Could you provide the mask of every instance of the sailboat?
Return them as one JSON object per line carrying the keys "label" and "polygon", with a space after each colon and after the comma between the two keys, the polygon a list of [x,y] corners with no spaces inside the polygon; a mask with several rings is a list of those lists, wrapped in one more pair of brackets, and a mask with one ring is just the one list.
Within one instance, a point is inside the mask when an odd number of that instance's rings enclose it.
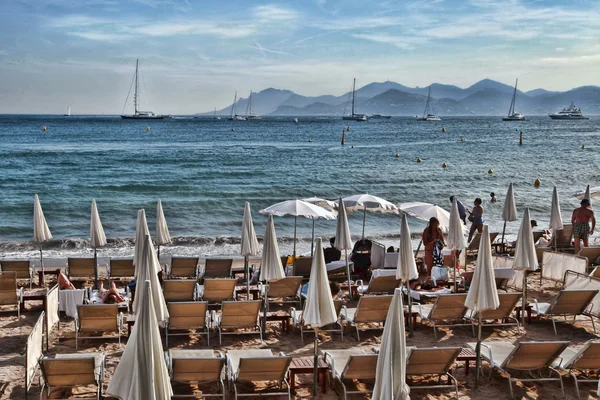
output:
{"label": "sailboat", "polygon": [[[164,119],[165,117],[164,115],[156,114],[151,111],[144,111],[138,110],[139,98],[139,60],[136,60],[136,66],[134,78],[134,114],[125,114],[121,115],[121,118],[126,119]],[[127,105],[129,94],[126,101]]]}
{"label": "sailboat", "polygon": [[[431,87],[430,85],[429,89],[425,107],[424,112],[422,117],[418,117],[417,120],[422,121],[439,121],[442,119],[441,118],[433,113],[433,110],[431,106]],[[428,112],[431,107],[431,113]]]}
{"label": "sailboat", "polygon": [[352,96],[351,110],[351,114],[349,115],[345,115],[343,116],[343,120],[363,121],[367,121],[368,119],[366,115],[364,114],[359,114],[355,113],[355,90],[356,78],[354,78],[353,83],[351,96]]}
{"label": "sailboat", "polygon": [[214,110],[214,114],[213,119],[218,120],[222,119],[221,118],[220,116],[217,116],[217,111],[215,106]]}
{"label": "sailboat", "polygon": [[503,117],[503,121],[521,121],[525,120],[525,116],[519,113],[516,113],[515,110],[516,99],[517,89],[518,80],[517,78],[515,85],[511,103],[510,106],[507,117]]}
{"label": "sailboat", "polygon": [[68,104],[67,109],[67,110],[65,114],[63,115],[66,116],[70,116],[71,114],[70,104],[69,106]]}
{"label": "sailboat", "polygon": [[243,116],[239,115],[236,114],[237,100],[237,92],[236,90],[234,97],[234,99],[231,110],[228,120],[245,120],[247,119]]}
{"label": "sailboat", "polygon": [[252,91],[250,91],[246,111],[246,119],[249,120],[259,120],[262,118],[257,113],[253,113],[252,110]]}

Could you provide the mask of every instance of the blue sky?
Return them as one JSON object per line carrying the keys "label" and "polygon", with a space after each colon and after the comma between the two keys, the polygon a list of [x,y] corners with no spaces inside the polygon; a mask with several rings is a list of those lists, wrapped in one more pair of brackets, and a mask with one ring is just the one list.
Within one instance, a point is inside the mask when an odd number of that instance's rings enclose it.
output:
{"label": "blue sky", "polygon": [[243,1],[143,0],[5,0],[0,3],[0,113],[20,112],[60,113],[71,103],[74,113],[120,113],[130,84],[136,58],[139,58],[147,92],[145,106],[163,113],[190,113],[224,107],[231,102],[234,90],[244,93],[269,87],[286,88],[305,95],[342,94],[350,88],[353,76],[362,84],[390,79],[410,86],[425,86],[435,81],[465,87],[487,77],[511,84],[517,76],[523,91],[542,87],[552,90],[564,90],[587,84],[600,85],[600,1],[594,0],[454,0],[358,1],[312,0],[277,2]]}

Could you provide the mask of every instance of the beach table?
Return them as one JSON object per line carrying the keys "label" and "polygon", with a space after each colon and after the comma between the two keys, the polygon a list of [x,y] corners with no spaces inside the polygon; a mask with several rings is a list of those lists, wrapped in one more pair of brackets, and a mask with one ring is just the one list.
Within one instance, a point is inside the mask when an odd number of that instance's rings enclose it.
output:
{"label": "beach table", "polygon": [[[293,358],[289,367],[289,376],[290,390],[295,393],[295,376],[298,374],[314,374],[314,356],[309,356],[307,357],[299,357]],[[318,359],[317,371],[318,375],[316,380],[321,382],[321,387],[322,393],[327,393],[327,375],[328,367],[320,355]]]}
{"label": "beach table", "polygon": [[25,302],[28,301],[42,301],[44,311],[46,308],[46,292],[41,292],[43,293],[24,293],[23,296],[22,301],[20,304],[21,313],[25,311]]}

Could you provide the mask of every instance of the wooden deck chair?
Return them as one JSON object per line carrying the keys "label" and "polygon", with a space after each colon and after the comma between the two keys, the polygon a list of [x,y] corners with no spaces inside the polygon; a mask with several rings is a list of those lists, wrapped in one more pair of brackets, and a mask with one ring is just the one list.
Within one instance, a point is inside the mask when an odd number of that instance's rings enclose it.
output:
{"label": "wooden deck chair", "polygon": [[[230,382],[234,390],[235,400],[239,397],[256,396],[260,397],[273,396],[286,396],[291,399],[290,387],[288,380],[288,372],[292,357],[280,352],[278,356],[273,355],[271,350],[265,349],[257,349],[253,350],[232,350],[227,352],[227,368]],[[261,382],[277,382],[278,388],[274,391],[263,391],[241,392],[238,383],[242,383]]]}
{"label": "wooden deck chair", "polygon": [[310,275],[313,257],[300,257],[295,260],[293,268],[293,276],[300,276],[305,279],[309,279]]}
{"label": "wooden deck chair", "polygon": [[109,267],[110,275],[110,279],[124,279],[122,278],[132,279],[135,275],[135,267],[133,264],[133,259],[110,259]]}
{"label": "wooden deck chair", "polygon": [[[466,254],[469,255],[473,255],[478,251],[481,239],[481,235],[478,231],[469,243],[466,249]],[[498,232],[491,232],[489,233],[490,237],[490,243],[493,243],[499,234]]]}
{"label": "wooden deck chair", "polygon": [[[595,342],[589,341],[582,348],[576,349],[568,347],[562,353],[552,366],[569,374],[574,380],[576,388],[577,396],[580,397],[579,382],[594,383],[598,384],[600,381],[597,373],[600,369],[600,342]],[[591,379],[587,373],[592,371],[596,372],[595,379]]]}
{"label": "wooden deck chair", "polygon": [[0,306],[7,306],[12,305],[16,306],[18,318],[20,318],[20,306],[23,300],[23,288],[17,288],[17,273],[14,271],[4,271],[0,273]]}
{"label": "wooden deck chair", "polygon": [[600,267],[597,267],[593,269],[591,273],[590,271],[590,276],[596,278],[600,278]]}
{"label": "wooden deck chair", "polygon": [[172,257],[171,263],[169,267],[169,271],[168,276],[169,279],[176,278],[198,278],[198,269],[199,257]]}
{"label": "wooden deck chair", "polygon": [[583,247],[577,255],[586,258],[588,261],[588,268],[592,268],[599,263],[600,255],[600,247]]}
{"label": "wooden deck chair", "polygon": [[[359,330],[379,329],[383,329],[383,324],[387,318],[388,310],[392,300],[393,295],[380,295],[378,296],[362,296],[359,300],[356,308],[345,308],[342,315],[349,325],[354,325],[356,330],[358,340],[360,341]],[[376,324],[378,327],[362,326],[364,324]]]}
{"label": "wooden deck chair", "polygon": [[[493,369],[497,369],[508,377],[510,396],[514,398],[512,383],[514,381],[529,382],[535,382],[558,381],[564,398],[564,389],[561,375],[556,369],[552,367],[554,361],[565,349],[569,343],[565,341],[531,342],[518,342],[514,344],[507,342],[497,341],[481,342],[481,357],[490,364],[491,369],[489,379],[491,379]],[[527,378],[518,378],[511,375],[511,371],[520,372],[527,372]],[[467,347],[475,350],[477,343],[467,343]],[[553,372],[557,377],[552,377]]]}
{"label": "wooden deck chair", "polygon": [[550,303],[538,302],[535,298],[533,310],[537,315],[538,319],[545,316],[550,318],[552,322],[555,335],[557,334],[555,317],[564,317],[566,323],[568,317],[572,317],[571,322],[575,322],[577,317],[581,315],[590,319],[595,334],[596,332],[593,316],[589,313],[587,309],[592,301],[599,291],[597,290],[581,290],[561,290],[557,296]]}
{"label": "wooden deck chair", "polygon": [[[417,389],[425,389],[454,388],[458,400],[459,397],[457,380],[449,372],[462,349],[461,347],[434,347],[430,348],[412,348],[407,359],[406,372],[406,376],[438,376],[438,385],[410,385],[411,391]],[[446,377],[446,384],[442,383],[442,377]]]}
{"label": "wooden deck chair", "polygon": [[[213,311],[213,327],[218,333],[220,346],[222,343],[222,335],[231,334],[235,335],[244,334],[259,334],[262,343],[262,330],[258,321],[258,317],[262,302],[259,300],[247,300],[245,301],[223,301],[220,315]],[[245,331],[240,332],[239,329],[244,329]],[[233,332],[229,332],[225,330],[233,330]]]}
{"label": "wooden deck chair", "polygon": [[200,298],[205,301],[214,302],[220,302],[235,299],[235,288],[237,281],[233,278],[229,278],[227,279],[204,279],[204,284],[201,288],[200,294]]}
{"label": "wooden deck chair", "polygon": [[[333,324],[319,328],[319,332],[328,332],[339,333],[341,336],[341,341],[343,341],[343,335],[344,331],[342,321],[342,312],[345,308],[342,300],[334,300],[334,306],[336,314],[338,317],[337,321]],[[314,329],[312,327],[305,325],[303,317],[304,310],[298,310],[293,307],[290,310],[290,316],[292,321],[292,325],[293,329],[299,327],[301,335],[302,342],[304,342],[303,338],[304,332],[314,332]]]}
{"label": "wooden deck chair", "polygon": [[467,310],[464,304],[468,293],[462,293],[458,294],[440,294],[433,304],[416,304],[417,310],[422,321],[429,321],[433,326],[435,339],[437,339],[437,327],[460,326],[471,326],[473,331],[473,335],[475,334],[473,326],[465,317]]}
{"label": "wooden deck chair", "polygon": [[30,289],[31,289],[33,280],[33,269],[29,260],[6,260],[4,261],[0,261],[0,271],[8,272],[9,271],[16,271],[16,279],[28,280]]}
{"label": "wooden deck chair", "polygon": [[363,394],[372,393],[372,387],[365,385],[368,389],[366,390],[351,390],[345,385],[350,381],[357,380],[363,382],[367,380],[374,382],[376,376],[377,362],[378,354],[366,354],[362,348],[352,348],[341,350],[327,350],[323,352],[325,361],[328,365],[331,371],[331,375],[334,380],[340,383],[342,390],[342,399],[347,399],[348,394]]}
{"label": "wooden deck chair", "polygon": [[96,385],[96,400],[102,399],[102,388],[104,379],[105,367],[105,357],[104,353],[74,353],[72,354],[58,354],[52,358],[48,357],[44,357],[40,359],[40,365],[43,383],[41,390],[41,396],[46,389],[46,398],[50,398],[52,390],[58,388],[67,388],[82,387],[92,385]]}
{"label": "wooden deck chair", "polygon": [[218,393],[207,393],[203,390],[201,394],[191,395],[173,394],[172,398],[189,398],[220,397],[225,400],[224,372],[225,358],[221,352],[216,352],[212,350],[191,350],[187,349],[179,350],[172,349],[168,351],[168,368],[171,381],[182,383],[192,383],[199,386],[216,382],[218,386]]}
{"label": "wooden deck chair", "polygon": [[489,326],[506,326],[515,325],[517,328],[517,334],[520,334],[520,329],[519,322],[516,318],[512,317],[512,313],[522,297],[522,293],[498,293],[500,303],[498,308],[494,310],[487,310],[476,313],[472,313],[469,318],[470,318],[473,324],[478,323],[481,321],[482,327]]}
{"label": "wooden deck chair", "polygon": [[79,340],[90,339],[105,339],[108,337],[103,335],[97,336],[82,336],[82,333],[99,333],[112,332],[117,333],[119,344],[121,343],[121,332],[123,325],[123,314],[118,312],[118,304],[85,304],[77,306],[77,315],[75,319],[76,345],[77,350]]}
{"label": "wooden deck chair", "polygon": [[196,287],[197,281],[193,279],[188,280],[165,280],[163,283],[163,291],[164,297],[166,302],[187,301],[192,301],[196,299]]}
{"label": "wooden deck chair", "polygon": [[233,259],[206,259],[204,269],[203,278],[232,278],[232,269]]}
{"label": "wooden deck chair", "polygon": [[[572,248],[573,234],[573,224],[563,224],[563,229],[553,232],[553,236],[556,235],[556,251],[563,251]],[[551,246],[555,246],[555,238],[553,237],[551,241]]]}
{"label": "wooden deck chair", "polygon": [[401,283],[401,279],[397,279],[395,275],[384,275],[382,276],[372,277],[369,282],[368,286],[363,284],[362,280],[357,280],[358,289],[359,294],[388,294],[393,293],[395,289],[399,287]]}
{"label": "wooden deck chair", "polygon": [[90,279],[94,279],[96,275],[96,269],[97,267],[94,258],[73,258],[69,257],[67,264],[68,266],[67,271],[69,279],[80,278]]}
{"label": "wooden deck chair", "polygon": [[295,304],[300,307],[301,300],[299,293],[303,278],[300,276],[291,276],[269,282],[268,286],[261,284],[260,292],[262,293],[268,304],[266,305],[273,304]]}
{"label": "wooden deck chair", "polygon": [[[194,334],[202,336],[206,336],[206,343],[209,347],[210,325],[210,315],[208,311],[208,302],[193,302],[168,302],[167,306],[169,313],[169,317],[165,326],[166,345],[168,349],[168,343],[169,335],[191,335],[190,330],[195,330]],[[185,330],[185,333],[173,333],[178,330]]]}

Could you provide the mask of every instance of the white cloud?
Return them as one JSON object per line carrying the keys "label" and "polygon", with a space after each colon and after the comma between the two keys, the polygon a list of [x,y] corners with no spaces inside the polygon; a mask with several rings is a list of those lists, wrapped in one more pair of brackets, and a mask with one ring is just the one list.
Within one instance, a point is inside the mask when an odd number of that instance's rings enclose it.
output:
{"label": "white cloud", "polygon": [[131,38],[131,36],[129,35],[114,33],[110,33],[98,31],[74,31],[67,34],[73,36],[74,36],[90,40],[97,41],[108,41],[110,42],[115,41],[119,41]]}
{"label": "white cloud", "polygon": [[554,51],[559,52],[564,52],[565,49],[561,47],[558,47],[554,49],[556,50]]}
{"label": "white cloud", "polygon": [[284,8],[274,4],[268,5],[262,5],[258,6],[253,10],[253,14],[256,19],[260,22],[289,22],[294,20],[298,18],[299,13],[291,9]]}
{"label": "white cloud", "polygon": [[358,33],[350,35],[355,38],[374,42],[387,44],[391,44],[401,49],[412,49],[416,48],[416,45],[427,43],[427,39],[422,37],[415,37],[395,36],[384,34],[365,34]]}
{"label": "white cloud", "polygon": [[156,36],[194,35],[208,35],[223,38],[239,38],[249,36],[256,32],[256,27],[249,25],[243,25],[233,24],[229,25],[214,23],[203,21],[183,21],[179,22],[171,22],[154,24],[154,23],[147,24],[131,29],[132,32],[143,35]]}

